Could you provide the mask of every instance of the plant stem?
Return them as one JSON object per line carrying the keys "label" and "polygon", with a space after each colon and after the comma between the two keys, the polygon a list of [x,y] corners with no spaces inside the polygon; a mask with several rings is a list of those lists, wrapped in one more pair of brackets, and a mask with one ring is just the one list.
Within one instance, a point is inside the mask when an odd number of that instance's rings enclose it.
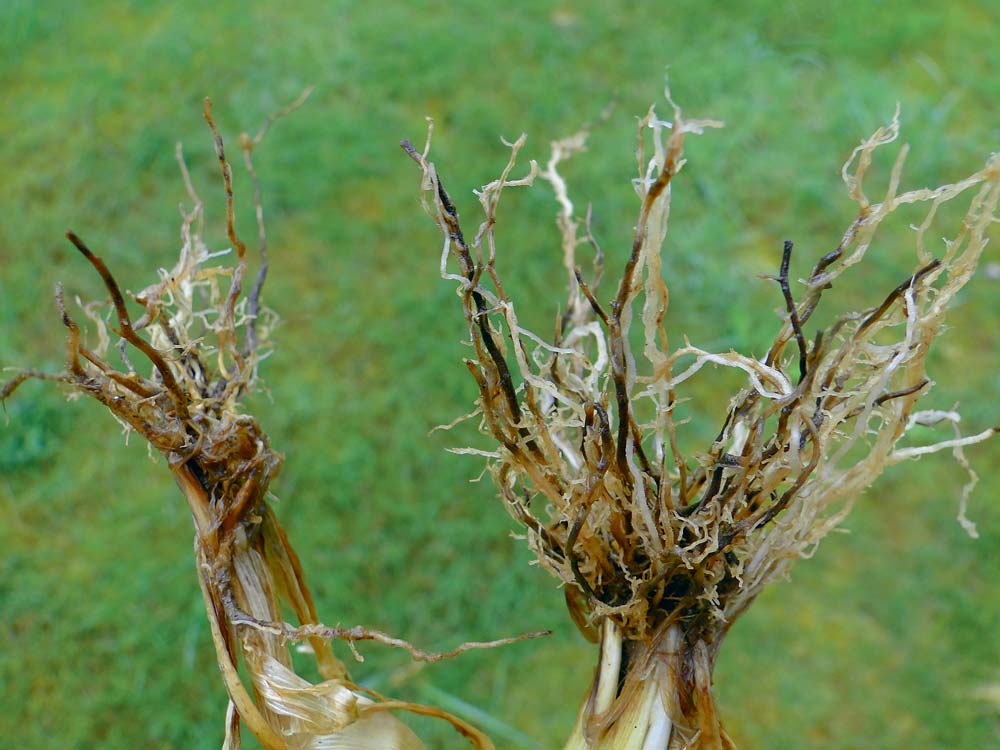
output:
{"label": "plant stem", "polygon": [[576,724],[564,750],[732,750],[735,746],[721,725],[711,688],[715,656],[724,628],[674,624],[663,629],[647,644],[623,639],[619,628],[609,619],[602,624],[599,665],[589,695],[582,705]]}

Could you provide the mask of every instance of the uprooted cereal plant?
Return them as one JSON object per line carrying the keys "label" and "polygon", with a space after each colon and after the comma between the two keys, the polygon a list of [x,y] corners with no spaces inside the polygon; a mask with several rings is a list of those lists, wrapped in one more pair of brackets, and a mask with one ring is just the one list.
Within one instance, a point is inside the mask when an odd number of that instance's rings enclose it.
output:
{"label": "uprooted cereal plant", "polygon": [[[430,653],[386,633],[363,627],[329,627],[320,623],[297,556],[268,503],[267,492],[283,461],[254,417],[242,411],[240,400],[258,385],[258,365],[268,352],[275,315],[260,303],[268,268],[267,243],[259,185],[251,156],[275,119],[299,107],[309,92],[267,121],[254,138],[244,133],[239,141],[245,167],[255,188],[260,267],[248,294],[243,294],[249,263],[247,248],[235,232],[232,172],[207,99],[203,113],[213,135],[226,193],[226,227],[232,249],[212,253],[203,240],[204,213],[178,145],[177,157],[192,206],[182,210],[180,257],[173,268],[159,272],[159,281],[131,297],[143,309],[140,318],[131,317],[122,289],[103,261],[72,231],[66,235],[101,277],[111,298],[80,304],[97,340],[91,345],[68,307],[61,287],[56,290],[56,305],[68,332],[66,371],[58,373],[25,370],[0,388],[0,401],[6,400],[21,383],[32,378],[56,381],[103,404],[124,427],[141,435],[164,457],[187,502],[194,522],[196,567],[219,667],[229,697],[223,748],[239,750],[241,721],[268,750],[324,749],[414,750],[425,746],[407,726],[389,712],[399,710],[445,719],[480,750],[494,747],[477,728],[440,709],[381,696],[356,684],[331,648],[330,641],[372,641],[407,650],[416,661],[438,661],[474,648],[489,648],[543,633],[482,643],[466,643],[446,653]],[[323,681],[315,685],[295,672],[289,646],[302,643],[313,656]],[[113,334],[119,337],[116,348],[125,369],[116,368],[107,360]],[[235,252],[234,265],[212,264],[213,259]],[[283,606],[296,615],[298,626],[284,621]],[[239,672],[241,663],[250,681],[249,689]]]}
{"label": "uprooted cereal plant", "polygon": [[[898,138],[897,118],[856,147],[842,174],[859,213],[835,248],[819,259],[800,287],[788,275],[793,244],[786,241],[776,278],[785,312],[766,357],[710,352],[689,343],[670,349],[662,256],[673,184],[682,167],[684,139],[720,123],[685,119],[675,106],[672,123],[660,120],[652,109],[640,121],[636,190],[641,204],[631,251],[610,304],[599,300],[604,257],[590,230],[590,219],[576,213],[558,166],[584,148],[587,132],[556,142],[544,170],[532,162],[525,178],[511,178],[524,137],[515,142],[502,176],[477,192],[486,217],[470,240],[426,149],[403,145],[422,170],[425,205],[444,233],[441,274],[456,283],[476,358],[465,362],[479,388],[479,429],[499,444],[484,454],[502,499],[544,567],[562,582],[573,622],[600,647],[598,669],[566,748],[716,749],[734,746],[720,723],[712,693],[712,671],[724,635],[762,589],[807,554],[845,517],[858,494],[893,463],[948,449],[971,475],[961,495],[959,520],[974,535],[964,508],[975,479],[961,449],[991,436],[995,428],[962,437],[957,413],[916,409],[932,385],[924,365],[949,303],[974,274],[1000,201],[1000,156],[958,183],[900,193],[905,146],[896,160],[885,196],[872,202],[863,190],[874,152]],[[406,750],[424,745],[390,710],[444,718],[478,749],[494,747],[484,733],[439,708],[385,698],[357,685],[331,648],[331,641],[376,641],[428,662],[520,639],[464,644],[446,653],[430,653],[382,632],[362,627],[329,627],[320,623],[298,559],[266,498],[283,459],[240,400],[259,385],[257,368],[270,350],[275,315],[260,303],[268,266],[263,210],[252,154],[276,118],[300,106],[306,94],[238,143],[254,188],[260,264],[251,286],[249,252],[235,231],[232,173],[208,101],[205,108],[225,186],[229,251],[211,252],[203,238],[204,212],[178,147],[178,160],[191,203],[182,213],[180,258],[132,300],[143,310],[134,318],[122,289],[102,260],[72,231],[67,237],[102,278],[109,298],[79,305],[91,329],[90,341],[58,288],[55,301],[68,334],[65,372],[23,371],[0,389],[1,402],[28,378],[59,381],[72,393],[91,396],[166,458],[195,522],[195,564],[228,701],[223,748],[237,750],[243,725],[267,748]],[[521,327],[497,267],[496,210],[504,188],[530,185],[538,178],[552,184],[570,295],[551,343]],[[832,283],[863,261],[878,229],[897,209],[915,203],[927,208],[917,232],[914,270],[867,309],[842,313],[823,329],[808,328]],[[678,411],[686,383],[707,365],[730,368],[747,377],[705,454],[682,455]],[[965,217],[937,256],[927,237],[942,205],[966,199]],[[312,653],[323,680],[316,685],[296,673],[289,648],[296,643]],[[916,425],[951,424],[955,436],[929,445],[915,445],[907,433]],[[594,272],[585,278],[576,255],[583,243],[594,248]],[[122,366],[108,361],[114,347]]]}
{"label": "uprooted cereal plant", "polygon": [[[456,283],[475,356],[465,362],[480,392],[473,417],[497,449],[483,452],[500,496],[544,568],[562,582],[570,614],[583,633],[600,646],[597,672],[566,748],[719,749],[735,746],[720,722],[712,692],[713,667],[727,630],[768,583],[780,577],[845,518],[855,500],[889,465],[948,449],[971,474],[960,500],[959,521],[975,536],[964,507],[976,479],[961,450],[994,434],[997,428],[962,437],[956,412],[917,411],[917,403],[934,385],[924,368],[932,342],[941,332],[946,309],[977,268],[1000,197],[1000,155],[964,180],[933,189],[899,190],[907,147],[900,149],[884,196],[872,201],[863,187],[875,152],[898,139],[898,115],[855,149],[841,171],[858,216],[798,286],[788,277],[793,242],[785,242],[776,281],[784,304],[783,320],[765,357],[707,351],[688,342],[669,348],[668,289],[661,272],[672,190],[683,165],[684,139],[722,123],[685,119],[674,105],[672,122],[661,121],[652,108],[639,122],[638,174],[633,183],[640,205],[630,254],[609,304],[597,293],[605,259],[590,230],[590,214],[577,215],[558,166],[584,148],[587,132],[555,142],[544,170],[532,161],[525,177],[511,177],[524,137],[513,143],[503,173],[476,193],[485,216],[474,236],[463,230],[457,210],[428,154],[403,141],[402,146],[421,168],[424,206],[443,232],[441,274]],[[555,193],[569,295],[551,342],[521,327],[499,271],[496,211],[504,188],[531,185],[537,178],[549,182]],[[863,262],[879,227],[901,206],[924,205],[926,218],[915,229],[915,269],[864,310],[843,310],[825,330],[808,326],[834,281]],[[709,364],[742,372],[747,384],[733,396],[718,436],[702,455],[681,455],[676,412],[687,381]],[[928,239],[940,207],[953,200],[968,201],[963,219],[941,246]],[[907,439],[912,426],[951,424],[954,436],[920,446]],[[594,272],[586,279],[576,258],[580,245],[593,246]]]}

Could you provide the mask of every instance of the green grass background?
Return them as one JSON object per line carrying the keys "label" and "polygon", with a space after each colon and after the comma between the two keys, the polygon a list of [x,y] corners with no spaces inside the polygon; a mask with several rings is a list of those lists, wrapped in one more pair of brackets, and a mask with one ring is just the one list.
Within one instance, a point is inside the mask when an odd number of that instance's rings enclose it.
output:
{"label": "green grass background", "polygon": [[[356,674],[385,691],[470,712],[460,702],[477,705],[502,748],[559,747],[591,675],[594,653],[572,630],[555,583],[535,569],[487,483],[473,484],[480,464],[443,449],[476,440],[469,431],[427,436],[428,429],[467,410],[475,390],[461,363],[463,326],[451,285],[437,278],[439,235],[418,205],[416,170],[395,145],[401,137],[422,140],[425,114],[437,119],[434,156],[470,223],[476,221],[471,188],[495,177],[507,156],[497,137],[529,133],[526,156],[543,159],[549,140],[572,132],[616,99],[615,113],[566,172],[578,204],[594,203],[595,226],[614,270],[625,259],[633,217],[634,117],[660,98],[666,72],[688,114],[724,119],[728,128],[695,140],[676,190],[666,272],[673,291],[669,330],[711,348],[761,350],[777,323],[778,291],[756,275],[775,271],[783,238],[796,240],[795,276],[836,243],[853,214],[837,173],[850,149],[902,105],[905,138],[913,147],[905,185],[928,185],[965,176],[1000,142],[1000,93],[995,38],[1000,6],[990,2],[579,2],[356,2],[70,3],[5,0],[0,5],[0,365],[60,367],[63,337],[50,297],[56,279],[84,298],[102,294],[99,282],[61,237],[71,226],[108,260],[125,287],[138,290],[175,257],[182,190],[172,146],[181,139],[209,212],[209,242],[223,248],[222,191],[199,104],[209,94],[229,142],[312,83],[317,89],[307,107],[276,126],[255,158],[265,194],[273,264],[266,301],[283,317],[277,352],[264,368],[271,394],[251,404],[287,462],[274,490],[327,622],[376,626],[433,648],[549,627],[553,637],[410,671],[404,655],[369,646]],[[7,406],[10,424],[0,428],[0,736],[17,748],[211,748],[221,741],[225,702],[192,569],[190,520],[163,464],[151,464],[138,440],[125,447],[118,427],[95,402],[65,402],[55,387],[30,383]],[[1000,746],[1000,583],[1000,452],[996,443],[967,451],[983,476],[971,509],[983,538],[970,541],[954,520],[963,473],[944,455],[895,468],[867,493],[845,528],[795,570],[793,582],[772,587],[732,632],[715,676],[722,710],[733,737],[745,748],[988,748]],[[963,403],[969,432],[1000,423],[999,283],[983,273],[963,293],[932,361],[935,406]],[[551,196],[543,186],[503,199],[500,266],[527,325],[548,331],[562,286]],[[905,216],[838,295],[856,305],[871,304],[914,268]],[[705,445],[723,411],[731,381],[707,370],[693,394],[688,445]],[[247,176],[237,168],[240,231],[254,237]],[[444,728],[420,723],[434,747],[462,747]]]}

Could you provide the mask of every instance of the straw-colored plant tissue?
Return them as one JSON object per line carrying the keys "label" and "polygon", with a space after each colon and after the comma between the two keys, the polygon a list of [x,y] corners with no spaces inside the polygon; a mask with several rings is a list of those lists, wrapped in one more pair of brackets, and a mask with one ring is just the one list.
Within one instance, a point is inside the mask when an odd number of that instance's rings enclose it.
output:
{"label": "straw-colored plant tissue", "polygon": [[[712,693],[712,670],[724,635],[767,583],[776,579],[842,521],[859,494],[891,464],[949,449],[968,470],[961,448],[988,438],[994,429],[962,437],[956,413],[918,411],[918,402],[934,385],[924,369],[931,344],[941,332],[946,309],[976,270],[1000,201],[1000,157],[992,155],[981,169],[952,185],[907,191],[900,188],[907,147],[899,149],[884,196],[870,198],[864,188],[874,153],[898,139],[898,115],[855,148],[841,174],[858,216],[800,284],[788,277],[793,243],[785,242],[776,282],[785,311],[766,356],[709,351],[687,341],[669,346],[668,293],[661,252],[667,234],[672,190],[683,188],[684,140],[722,123],[686,119],[675,105],[671,122],[663,121],[652,108],[639,122],[638,173],[632,183],[640,204],[631,249],[610,302],[599,299],[604,256],[590,229],[590,214],[578,216],[559,170],[561,162],[585,148],[586,131],[554,143],[544,170],[532,161],[521,176],[514,171],[524,137],[509,145],[510,158],[500,177],[476,192],[485,217],[474,235],[467,234],[428,150],[401,144],[421,168],[424,206],[443,232],[441,275],[456,283],[474,354],[465,364],[479,388],[474,419],[497,446],[481,453],[507,510],[522,526],[541,565],[562,582],[570,613],[583,633],[601,645],[597,673],[567,748],[713,749],[733,747],[719,719]],[[558,207],[557,222],[569,291],[553,337],[545,338],[520,326],[512,294],[503,287],[496,212],[503,190],[542,179],[552,186]],[[824,329],[809,326],[820,304],[836,311],[832,282],[861,269],[878,230],[900,207],[922,205],[925,219],[915,228],[915,256],[895,287],[872,299],[867,309],[839,311]],[[712,371],[705,365],[735,369],[746,382],[732,397],[717,436],[701,455],[681,455],[675,411],[689,380]],[[955,433],[927,446],[909,439],[912,426],[949,423]],[[953,200],[966,207],[960,224],[941,227],[935,222],[940,206]],[[576,255],[580,246],[591,246],[594,271],[581,271]],[[964,509],[972,481],[961,495],[960,522],[975,535]],[[930,238],[948,232],[943,244]]]}
{"label": "straw-colored plant tissue", "polygon": [[[247,249],[235,232],[232,172],[207,99],[204,114],[213,134],[226,192],[226,227],[232,248],[212,253],[203,240],[203,205],[192,184],[179,145],[177,155],[192,206],[182,212],[180,257],[173,268],[160,270],[159,281],[132,297],[144,310],[138,320],[130,317],[122,290],[102,259],[71,231],[67,236],[100,275],[111,298],[80,305],[97,341],[90,346],[58,288],[56,302],[68,333],[66,370],[58,374],[24,370],[0,389],[2,401],[29,377],[60,381],[73,393],[99,400],[126,429],[140,434],[164,457],[188,504],[195,526],[195,563],[220,670],[229,696],[223,748],[239,750],[241,721],[268,750],[415,750],[424,744],[391,710],[437,717],[448,721],[477,749],[494,747],[481,731],[439,708],[390,699],[357,685],[329,645],[331,640],[372,641],[407,650],[416,661],[435,661],[475,648],[498,646],[538,634],[483,643],[469,643],[443,654],[426,652],[403,640],[366,627],[328,627],[320,623],[298,558],[268,503],[268,488],[283,462],[256,419],[242,410],[241,399],[258,385],[258,365],[268,355],[275,315],[261,305],[261,291],[268,271],[267,248],[259,186],[251,156],[275,118],[300,106],[308,93],[269,120],[255,137],[244,134],[239,140],[244,162],[255,188],[260,267],[249,293],[243,294],[249,262]],[[299,643],[313,655],[322,680],[317,685],[296,674],[289,649]],[[125,370],[114,368],[106,358],[113,334],[119,338],[117,348]],[[284,621],[283,607],[294,613],[298,625]],[[218,264],[217,257],[234,255],[233,265]]]}

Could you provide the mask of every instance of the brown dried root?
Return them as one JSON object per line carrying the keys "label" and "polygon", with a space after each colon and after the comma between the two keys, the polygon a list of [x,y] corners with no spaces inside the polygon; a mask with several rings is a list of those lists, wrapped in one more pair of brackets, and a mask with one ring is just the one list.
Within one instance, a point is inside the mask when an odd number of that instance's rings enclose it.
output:
{"label": "brown dried root", "polygon": [[[267,269],[266,242],[259,184],[250,156],[274,120],[302,105],[308,93],[268,120],[255,138],[240,137],[244,160],[254,185],[261,267],[249,297],[242,292],[249,261],[246,247],[236,233],[231,169],[207,99],[204,114],[213,135],[225,185],[227,234],[237,255],[233,266],[213,265],[210,261],[231,251],[210,252],[203,239],[203,206],[194,189],[178,144],[178,161],[193,207],[181,210],[181,252],[174,268],[159,271],[160,280],[132,297],[143,308],[140,318],[132,319],[121,288],[100,257],[72,232],[66,235],[100,275],[110,295],[112,324],[98,302],[83,306],[96,331],[98,344],[90,350],[57,289],[57,305],[68,334],[65,373],[22,372],[0,389],[1,401],[29,378],[55,380],[102,402],[121,423],[140,434],[165,457],[194,517],[197,571],[221,672],[230,697],[223,748],[239,750],[241,720],[268,750],[359,748],[410,750],[424,746],[412,731],[389,712],[399,710],[445,719],[480,750],[494,747],[482,732],[439,708],[388,699],[358,687],[331,648],[331,640],[344,640],[360,660],[353,644],[366,639],[406,650],[415,660],[436,661],[475,648],[489,648],[544,634],[540,633],[483,643],[467,643],[443,654],[424,651],[403,640],[364,627],[336,628],[321,625],[297,556],[267,502],[267,492],[283,461],[254,417],[241,411],[240,398],[257,385],[258,364],[268,354],[275,315],[259,304]],[[294,673],[289,644],[307,641],[324,681],[313,684]],[[114,368],[106,358],[111,341],[107,330],[115,327],[125,371]],[[298,626],[283,621],[283,605],[294,612]],[[129,346],[142,354],[135,367],[128,355]],[[241,660],[250,686],[239,674]]]}
{"label": "brown dried root", "polygon": [[[710,689],[712,664],[725,632],[767,583],[783,575],[793,560],[811,554],[821,539],[845,517],[858,495],[889,465],[948,448],[967,466],[961,449],[995,434],[996,428],[926,446],[899,447],[911,426],[926,419],[914,406],[933,386],[924,366],[949,304],[976,270],[1000,196],[1000,156],[991,156],[983,168],[955,184],[900,193],[905,145],[892,169],[887,193],[875,203],[863,191],[873,153],[898,137],[898,116],[857,147],[843,168],[843,180],[859,212],[836,248],[818,261],[796,302],[788,274],[792,243],[786,241],[777,279],[787,314],[766,357],[709,352],[688,343],[670,350],[664,324],[669,296],[662,275],[661,249],[666,235],[673,181],[683,166],[683,139],[721,123],[685,119],[675,105],[673,123],[660,120],[652,108],[639,123],[638,176],[633,182],[640,204],[633,243],[615,294],[606,307],[597,298],[598,271],[588,285],[576,263],[576,249],[592,241],[587,220],[577,217],[558,164],[584,146],[586,132],[555,143],[544,172],[532,162],[525,178],[510,180],[524,136],[514,143],[501,177],[476,192],[486,217],[470,243],[435,165],[406,141],[401,145],[422,169],[424,206],[443,232],[442,275],[457,285],[475,356],[465,363],[479,387],[480,429],[499,443],[496,451],[482,451],[507,509],[527,530],[527,539],[543,567],[563,582],[572,617],[588,637],[601,642],[602,664],[569,747],[720,748],[733,746],[717,719]],[[501,284],[495,261],[496,208],[504,187],[531,184],[537,176],[554,188],[570,295],[552,344],[520,327],[513,302]],[[916,269],[870,309],[845,314],[828,330],[805,331],[830,283],[863,260],[879,227],[899,206],[924,204],[927,217],[917,229]],[[747,385],[734,396],[717,438],[704,456],[686,457],[679,452],[674,414],[679,389],[708,363],[742,371]],[[941,205],[961,197],[969,201],[964,220],[935,259],[923,242]],[[629,343],[637,302],[642,337],[639,351]],[[962,496],[962,521],[971,482]],[[447,270],[450,256],[459,273]]]}

